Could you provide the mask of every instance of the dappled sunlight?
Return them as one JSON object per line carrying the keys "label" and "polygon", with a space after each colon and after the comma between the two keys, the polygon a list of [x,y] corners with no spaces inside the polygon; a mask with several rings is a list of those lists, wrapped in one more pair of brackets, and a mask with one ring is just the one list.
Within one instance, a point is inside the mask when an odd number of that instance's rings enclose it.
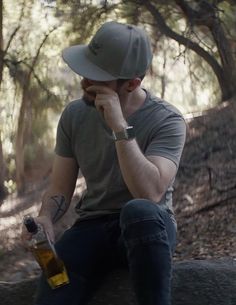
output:
{"label": "dappled sunlight", "polygon": [[82,177],[81,174],[77,180],[76,186],[75,189],[74,196],[80,196],[82,192],[86,189],[86,185],[84,177]]}
{"label": "dappled sunlight", "polygon": [[[25,215],[31,215],[35,218],[37,216],[41,205],[41,200],[42,192],[39,196],[35,191],[35,196],[37,199],[32,199],[32,194],[22,197],[18,197],[14,194],[9,196],[0,207],[0,251],[4,249],[4,252],[8,250],[12,250],[16,244],[20,243],[20,237],[22,225],[22,221]],[[85,182],[83,177],[78,177],[74,195],[76,197],[82,193],[85,188]],[[70,207],[73,209],[73,206]]]}
{"label": "dappled sunlight", "polygon": [[5,246],[4,247],[4,250],[11,250],[14,246],[16,242],[18,243],[19,241],[21,230],[22,221],[24,216],[28,214],[35,216],[37,215],[40,206],[39,202],[34,202],[34,205],[32,206],[17,212],[11,216],[5,216],[4,218],[3,214],[7,212],[8,212],[7,215],[8,215],[11,210],[15,211],[17,206],[18,203],[19,205],[19,200],[10,197],[10,199],[7,199],[0,208],[0,223],[1,245]]}

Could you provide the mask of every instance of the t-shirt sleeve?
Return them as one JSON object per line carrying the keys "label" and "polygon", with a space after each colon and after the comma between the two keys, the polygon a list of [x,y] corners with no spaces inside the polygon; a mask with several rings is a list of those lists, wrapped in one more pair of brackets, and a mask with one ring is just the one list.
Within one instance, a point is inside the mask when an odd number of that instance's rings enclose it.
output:
{"label": "t-shirt sleeve", "polygon": [[59,122],[57,128],[56,141],[55,150],[56,154],[57,154],[63,157],[74,157],[73,151],[72,148],[72,134],[71,121],[70,114],[67,106],[62,113],[61,118],[60,116]]}
{"label": "t-shirt sleeve", "polygon": [[176,165],[178,167],[185,141],[186,135],[186,124],[183,118],[177,115],[173,115],[173,116],[166,118],[165,122],[162,125],[160,129],[154,130],[153,134],[152,139],[145,152],[146,157],[151,155],[164,157],[173,161]]}

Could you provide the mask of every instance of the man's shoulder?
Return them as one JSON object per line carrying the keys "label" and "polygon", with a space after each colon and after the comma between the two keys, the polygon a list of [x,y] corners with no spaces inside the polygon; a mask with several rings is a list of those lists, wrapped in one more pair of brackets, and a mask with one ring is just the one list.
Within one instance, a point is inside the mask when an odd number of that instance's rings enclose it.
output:
{"label": "man's shoulder", "polygon": [[89,113],[93,110],[89,108],[93,108],[87,105],[86,104],[82,98],[81,99],[77,99],[69,102],[64,108],[62,115],[62,117],[64,117],[71,121],[71,123],[80,121],[80,124],[83,120],[83,118],[87,117],[87,116],[92,114]]}
{"label": "man's shoulder", "polygon": [[148,100],[147,105],[150,105],[156,113],[159,116],[163,117],[163,116],[167,117],[172,116],[177,116],[183,118],[183,116],[179,109],[175,106],[169,102],[157,96],[150,92],[148,92]]}
{"label": "man's shoulder", "polygon": [[86,105],[83,100],[84,99],[75,99],[77,100],[70,101],[65,107],[65,111],[66,111],[73,114],[76,111],[84,111],[86,109]]}

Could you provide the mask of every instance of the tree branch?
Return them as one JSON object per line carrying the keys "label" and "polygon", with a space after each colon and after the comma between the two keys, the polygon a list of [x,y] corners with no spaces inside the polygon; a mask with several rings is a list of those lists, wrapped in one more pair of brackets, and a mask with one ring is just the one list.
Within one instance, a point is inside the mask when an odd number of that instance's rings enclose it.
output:
{"label": "tree branch", "polygon": [[[29,70],[32,70],[32,74],[36,80],[39,86],[40,87],[46,92],[49,97],[56,97],[57,99],[57,95],[56,95],[49,90],[44,84],[41,80],[39,76],[36,73],[34,68],[32,68],[32,66],[23,60],[20,61],[16,63],[17,62],[12,61],[9,59],[5,59],[4,61],[5,65],[9,68],[9,70],[11,69],[11,65],[22,64],[29,68]],[[19,82],[19,77],[17,79]],[[22,78],[22,73],[21,76]]]}
{"label": "tree branch", "polygon": [[7,52],[13,39],[20,28],[20,25],[18,25],[12,33],[9,39],[5,49],[4,52],[4,53],[8,53]]}
{"label": "tree branch", "polygon": [[197,15],[196,11],[191,8],[185,1],[179,0],[175,0],[176,3],[181,9],[190,22],[195,20],[196,19],[196,15]]}
{"label": "tree branch", "polygon": [[39,57],[41,49],[51,33],[57,29],[57,27],[53,27],[49,32],[50,33],[47,33],[39,46],[36,54],[33,60],[29,73],[28,78],[30,78],[31,74],[32,73],[35,66]]}
{"label": "tree branch", "polygon": [[212,4],[207,1],[200,1],[197,3],[199,7],[199,10],[195,10],[184,0],[175,0],[175,3],[180,7],[190,24],[195,25],[203,25],[209,27],[210,27],[216,17],[215,14],[215,10],[216,6]]}
{"label": "tree branch", "polygon": [[[47,93],[48,97],[54,96],[52,97],[57,97],[57,95],[56,95],[49,90],[43,83],[39,77],[36,73],[33,67],[32,72],[32,73],[34,77],[38,83],[41,88]],[[31,69],[32,68],[28,63],[24,62],[21,62],[24,64],[29,68]]]}
{"label": "tree branch", "polygon": [[209,29],[216,44],[221,59],[222,65],[229,69],[233,68],[232,67],[233,60],[228,41],[221,23],[216,13],[218,9],[216,4],[212,4],[207,1],[201,1],[199,4],[199,10],[194,10],[183,0],[175,0],[176,4],[181,8],[187,18],[188,22],[193,25],[198,25],[205,26]]}
{"label": "tree branch", "polygon": [[180,44],[185,46],[193,51],[210,65],[216,76],[218,80],[222,93],[222,99],[226,99],[230,96],[232,88],[231,89],[231,84],[227,78],[224,70],[214,57],[204,49],[196,43],[190,39],[184,36],[179,34],[171,29],[167,24],[165,20],[155,5],[154,5],[148,0],[139,0],[139,3],[147,9],[153,17],[161,33],[166,36],[176,41]]}
{"label": "tree branch", "polygon": [[24,2],[22,5],[21,13],[19,17],[18,24],[18,25],[12,33],[9,39],[5,49],[4,52],[4,54],[6,54],[11,44],[11,43],[14,38],[16,34],[20,28],[21,27],[20,22],[23,17],[24,13]]}
{"label": "tree branch", "polygon": [[194,214],[205,212],[210,210],[220,205],[226,204],[230,202],[229,201],[236,198],[236,193],[232,192],[232,194],[228,195],[224,198],[222,198],[216,201],[212,200],[211,202],[206,205],[193,210],[189,212],[185,212],[183,215],[184,218],[189,218],[191,216],[196,215]]}

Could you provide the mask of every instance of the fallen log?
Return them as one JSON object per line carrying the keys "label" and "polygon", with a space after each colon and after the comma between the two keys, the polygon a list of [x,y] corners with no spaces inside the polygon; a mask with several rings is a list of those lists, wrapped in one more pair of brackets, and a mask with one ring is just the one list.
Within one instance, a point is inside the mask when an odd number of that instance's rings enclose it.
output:
{"label": "fallen log", "polygon": [[[236,260],[228,258],[227,259],[209,260],[192,260],[174,263],[173,269],[172,290],[172,305],[236,305]],[[129,279],[128,272],[123,270],[114,270],[100,288],[92,299],[89,305],[121,305],[135,305],[136,303]],[[8,305],[33,305],[33,301],[37,285],[38,278],[34,278],[18,282],[0,282],[0,286],[1,304]]]}

